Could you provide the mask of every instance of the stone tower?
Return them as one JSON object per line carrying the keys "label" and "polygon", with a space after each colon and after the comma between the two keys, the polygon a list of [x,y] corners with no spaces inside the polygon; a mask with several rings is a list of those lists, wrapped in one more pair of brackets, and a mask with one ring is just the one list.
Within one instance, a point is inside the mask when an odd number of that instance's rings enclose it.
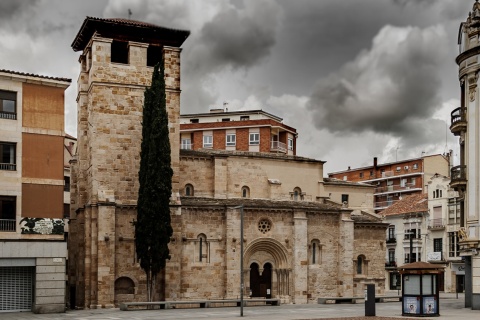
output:
{"label": "stone tower", "polygon": [[[173,199],[178,195],[179,149],[180,76],[180,47],[189,35],[188,31],[169,29],[146,23],[122,19],[105,19],[86,17],[72,44],[73,50],[82,52],[79,60],[81,67],[78,83],[77,107],[78,113],[78,153],[72,164],[72,208],[71,237],[70,264],[69,273],[70,303],[80,307],[114,307],[114,282],[132,274],[141,274],[135,262],[133,229],[130,224],[135,218],[139,184],[138,179],[142,126],[142,111],[145,88],[150,85],[153,66],[164,58],[167,106],[169,121],[171,152],[171,165],[174,172],[172,190]],[[135,281],[142,282],[141,276],[134,276]]]}
{"label": "stone tower", "polygon": [[451,186],[459,192],[462,202],[461,213],[461,228],[459,232],[461,254],[465,259],[465,306],[480,311],[480,230],[479,226],[480,214],[480,138],[479,134],[480,124],[480,96],[479,91],[480,51],[480,3],[476,0],[466,21],[461,23],[459,31],[458,41],[460,53],[455,60],[459,66],[459,76],[461,91],[461,106],[452,112],[451,125],[450,129],[454,135],[459,136],[460,150],[460,165],[452,168],[451,177]]}

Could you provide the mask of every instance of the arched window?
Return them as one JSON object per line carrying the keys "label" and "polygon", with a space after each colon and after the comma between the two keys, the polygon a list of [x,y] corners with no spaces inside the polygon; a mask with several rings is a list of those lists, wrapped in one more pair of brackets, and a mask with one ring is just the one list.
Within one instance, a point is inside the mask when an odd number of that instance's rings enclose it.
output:
{"label": "arched window", "polygon": [[242,190],[242,197],[245,198],[249,198],[250,196],[250,190],[248,186],[243,186],[241,190]]}
{"label": "arched window", "polygon": [[302,200],[303,200],[303,194],[300,188],[298,187],[296,187],[291,194],[291,199],[295,201]]}
{"label": "arched window", "polygon": [[135,285],[133,281],[133,280],[128,277],[119,277],[115,282],[114,286],[115,294],[134,294],[135,292]]}
{"label": "arched window", "polygon": [[202,233],[197,236],[197,254],[198,252],[197,261],[200,262],[207,262],[208,260],[208,246],[207,239],[206,235]]}
{"label": "arched window", "polygon": [[320,264],[321,262],[322,257],[321,254],[321,246],[319,240],[315,239],[314,241],[313,239],[310,245],[310,264]]}
{"label": "arched window", "polygon": [[361,256],[361,255],[357,257],[357,266],[356,266],[357,268],[356,273],[359,274],[363,274],[363,268],[364,260],[365,260],[363,256]]}
{"label": "arched window", "polygon": [[187,196],[193,196],[194,194],[194,190],[193,185],[189,184],[186,184],[185,187],[184,192],[186,197]]}

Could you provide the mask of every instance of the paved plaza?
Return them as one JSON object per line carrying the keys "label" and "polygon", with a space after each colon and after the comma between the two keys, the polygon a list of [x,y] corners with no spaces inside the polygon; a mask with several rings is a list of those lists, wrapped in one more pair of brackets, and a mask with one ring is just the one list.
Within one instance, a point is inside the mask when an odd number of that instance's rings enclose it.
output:
{"label": "paved plaza", "polygon": [[[412,318],[401,316],[401,302],[396,302],[376,303],[376,317],[365,317],[365,307],[363,303],[355,304],[322,304],[292,305],[247,307],[243,308],[245,319],[277,320],[288,320],[301,319],[305,320],[324,319],[387,319],[391,320],[399,318],[405,320]],[[226,307],[224,308],[207,308],[155,310],[123,311],[116,309],[79,310],[67,312],[63,314],[34,314],[30,312],[0,313],[0,320],[28,320],[44,319],[55,320],[60,319],[83,320],[122,320],[165,319],[169,320],[184,319],[210,319],[223,320],[240,318],[240,307]],[[464,298],[462,293],[457,299],[455,294],[443,295],[440,300],[440,317],[424,317],[415,319],[459,319],[466,320],[480,319],[480,312],[464,307]]]}

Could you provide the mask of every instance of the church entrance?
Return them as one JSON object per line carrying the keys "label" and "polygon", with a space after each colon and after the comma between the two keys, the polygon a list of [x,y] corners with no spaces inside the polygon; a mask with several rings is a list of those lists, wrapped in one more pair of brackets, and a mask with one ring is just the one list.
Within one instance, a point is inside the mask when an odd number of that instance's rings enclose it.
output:
{"label": "church entrance", "polygon": [[250,282],[251,296],[256,297],[271,298],[272,282],[272,266],[269,262],[264,264],[265,265],[261,269],[257,263],[252,263],[250,266]]}

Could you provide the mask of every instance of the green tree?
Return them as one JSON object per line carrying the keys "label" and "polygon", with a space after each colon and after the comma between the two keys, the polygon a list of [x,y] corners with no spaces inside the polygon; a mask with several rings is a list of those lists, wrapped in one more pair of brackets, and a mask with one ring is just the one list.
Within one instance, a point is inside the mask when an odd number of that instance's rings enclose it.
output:
{"label": "green tree", "polygon": [[165,268],[166,260],[170,258],[168,244],[173,233],[171,222],[169,205],[171,194],[173,171],[171,167],[171,150],[169,138],[168,119],[166,108],[166,99],[164,73],[164,60],[154,68],[151,86],[145,90],[143,112],[141,154],[139,176],[139,190],[137,208],[137,219],[135,223],[135,243],[137,256],[141,267],[146,272],[147,284],[147,295],[148,301],[152,301],[155,290],[156,277],[161,270]]}

